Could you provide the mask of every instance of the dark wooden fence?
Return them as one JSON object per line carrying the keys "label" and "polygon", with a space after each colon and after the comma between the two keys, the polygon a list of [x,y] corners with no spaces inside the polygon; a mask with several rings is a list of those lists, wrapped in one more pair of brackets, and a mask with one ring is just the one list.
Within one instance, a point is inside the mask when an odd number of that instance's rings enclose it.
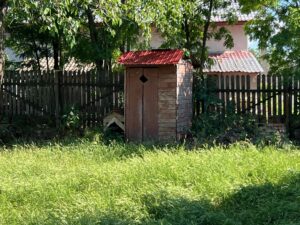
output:
{"label": "dark wooden fence", "polygon": [[257,117],[258,121],[264,123],[288,123],[289,119],[300,116],[300,77],[292,76],[273,76],[260,75],[256,76],[210,76],[205,80],[206,92],[205,96],[200,103],[198,102],[196,106],[199,110],[197,114],[207,111],[225,114],[230,112],[239,113],[250,114]]}
{"label": "dark wooden fence", "polygon": [[1,87],[1,95],[2,107],[1,114],[7,117],[11,120],[20,116],[48,116],[54,119],[58,122],[65,113],[69,112],[73,108],[79,114],[83,124],[89,126],[94,126],[102,123],[103,117],[114,109],[122,109],[123,105],[123,72],[119,72],[115,73],[102,71],[80,72],[55,71],[38,73],[37,71],[28,72],[6,71],[3,80]]}
{"label": "dark wooden fence", "polygon": [[[102,123],[104,117],[114,109],[123,110],[124,96],[123,71],[115,73],[102,71],[82,72],[77,72],[55,71],[39,73],[37,71],[27,72],[6,71],[1,87],[0,98],[1,117],[5,116],[11,120],[20,116],[48,116],[59,122],[62,116],[66,113],[73,107],[79,114],[84,125],[89,126],[95,126]],[[205,88],[204,95],[200,102],[195,103],[196,115],[206,112],[216,112],[222,114],[232,113],[249,114],[255,116],[260,123],[283,123],[290,124],[293,119],[300,117],[300,78],[292,76],[272,76],[261,75],[257,76],[208,76],[204,84]]]}

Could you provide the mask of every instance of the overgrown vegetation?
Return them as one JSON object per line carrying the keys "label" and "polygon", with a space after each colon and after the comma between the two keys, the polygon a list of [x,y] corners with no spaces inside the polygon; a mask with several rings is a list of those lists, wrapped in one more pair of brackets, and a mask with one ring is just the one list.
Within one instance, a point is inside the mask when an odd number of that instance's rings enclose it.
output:
{"label": "overgrown vegetation", "polygon": [[199,142],[215,141],[218,143],[228,144],[243,140],[249,140],[253,138],[258,135],[258,130],[257,123],[256,119],[251,117],[252,116],[233,114],[235,113],[225,115],[217,112],[208,112],[196,117],[193,123],[192,132],[195,138],[197,138]]}
{"label": "overgrown vegetation", "polygon": [[281,133],[275,130],[271,130],[267,131],[264,126],[260,127],[258,124],[257,119],[251,115],[243,114],[237,114],[233,113],[221,114],[217,112],[208,112],[200,115],[194,119],[192,129],[192,134],[195,144],[206,145],[229,145],[238,142],[242,141],[246,142],[250,142],[255,145],[259,146],[272,145],[279,147],[281,147],[292,144],[291,140],[288,138],[288,134]]}
{"label": "overgrown vegetation", "polygon": [[221,225],[225,224],[238,225],[245,224],[249,225],[272,224],[298,224],[300,215],[300,204],[299,200],[300,190],[300,154],[297,148],[288,150],[278,150],[273,147],[256,148],[252,145],[235,144],[225,149],[220,147],[186,150],[184,146],[155,147],[112,142],[106,145],[99,141],[93,142],[77,139],[77,141],[71,140],[60,143],[49,142],[42,145],[22,145],[18,144],[10,148],[1,148],[0,157],[0,224],[142,224],[202,224]]}

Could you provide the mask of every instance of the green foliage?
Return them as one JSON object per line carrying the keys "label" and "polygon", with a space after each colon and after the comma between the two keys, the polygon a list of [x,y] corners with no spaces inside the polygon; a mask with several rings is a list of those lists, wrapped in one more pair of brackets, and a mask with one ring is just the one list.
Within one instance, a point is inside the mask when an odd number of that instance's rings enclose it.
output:
{"label": "green foliage", "polygon": [[195,224],[230,225],[297,224],[300,216],[299,191],[300,154],[298,150],[279,151],[272,147],[266,147],[260,150],[253,146],[243,147],[237,144],[226,149],[219,147],[186,151],[183,146],[173,147],[148,147],[141,145],[125,144],[113,142],[107,145],[77,139],[66,142],[50,142],[43,145],[14,145],[11,149],[1,148],[0,153],[0,168],[1,174],[0,181],[0,220],[2,224],[143,224],[172,224],[176,225]]}
{"label": "green foliage", "polygon": [[258,132],[255,138],[255,143],[259,146],[271,145],[276,146],[282,148],[290,148],[288,147],[292,145],[292,143],[287,136],[288,135],[281,134],[281,133],[277,131],[273,131],[268,133],[266,132]]}
{"label": "green foliage", "polygon": [[[70,56],[74,56],[84,62],[97,62],[97,60],[111,59],[113,54],[120,46],[120,42],[124,39],[125,35],[116,35],[116,31],[125,32],[128,28],[127,39],[130,40],[130,35],[136,34],[130,27],[129,23],[122,23],[121,17],[123,8],[119,0],[102,1],[98,0],[88,1],[80,1],[76,0],[68,1],[49,1],[24,0],[20,1],[11,1],[10,6],[6,20],[6,23],[12,35],[9,39],[8,46],[12,47],[18,54],[34,58],[38,61],[38,58],[55,56],[60,62],[61,67]],[[46,55],[42,49],[47,48]],[[56,50],[59,55],[54,55]],[[34,51],[33,55],[30,51]],[[29,46],[28,51],[26,46]],[[80,50],[83,53],[79,54]]]}
{"label": "green foliage", "polygon": [[[233,48],[233,40],[229,31],[224,27],[219,27],[210,19],[218,14],[220,9],[226,8],[232,4],[230,0],[197,1],[196,1],[190,1],[174,0],[170,1],[164,1],[160,14],[156,16],[155,24],[162,33],[166,41],[162,47],[181,48],[185,48],[190,51],[194,64],[197,68],[203,59],[203,64],[208,58],[208,51],[207,46],[203,43],[210,39],[220,40],[224,38],[224,45],[229,48]],[[229,10],[225,15],[217,15],[221,16],[231,24],[236,22],[237,18],[234,10]],[[205,28],[208,23],[209,28],[206,35],[205,33]],[[210,4],[212,4],[212,10],[209,9]],[[202,57],[204,53],[205,58]]]}
{"label": "green foliage", "polygon": [[241,115],[229,112],[225,116],[219,113],[215,112],[210,112],[201,115],[194,119],[192,128],[192,132],[198,143],[211,143],[228,144],[240,141],[253,140],[258,134],[258,129],[256,119],[249,115]]}
{"label": "green foliage", "polygon": [[[155,25],[163,35],[166,41],[164,47],[170,48],[186,48],[191,52],[194,60],[199,61],[202,56],[208,56],[207,49],[203,42],[211,38],[219,40],[224,38],[226,47],[233,47],[233,41],[229,31],[223,27],[219,28],[210,21],[210,17],[218,13],[218,9],[224,8],[231,4],[231,0],[193,1],[174,0],[162,1],[154,1],[130,0],[126,1],[114,0],[105,1],[99,0],[46,1],[26,0],[16,1],[10,1],[10,6],[6,20],[6,24],[12,35],[7,43],[11,47],[20,55],[29,56],[36,59],[55,55],[55,50],[59,51],[61,67],[70,56],[75,57],[83,62],[94,62],[99,65],[105,61],[109,62],[117,58],[121,52],[131,49],[148,46],[152,27]],[[222,15],[231,24],[236,21],[235,11],[228,11],[227,15]],[[205,28],[208,23],[211,29],[205,34]],[[212,3],[212,11],[208,8]]]}
{"label": "green foliage", "polygon": [[265,58],[269,61],[271,68],[271,73],[276,74],[287,75],[300,74],[300,65],[299,61],[300,49],[300,41],[299,37],[300,29],[300,6],[298,0],[263,0],[265,1],[260,0],[250,1],[240,0],[244,8],[242,9],[246,12],[255,11],[256,15],[256,19],[248,23],[246,29],[251,38],[258,40],[259,46],[261,49],[265,51]]}
{"label": "green foliage", "polygon": [[62,117],[62,128],[71,131],[75,131],[79,129],[81,124],[80,123],[80,118],[79,111],[73,106],[66,110]]}
{"label": "green foliage", "polygon": [[23,116],[19,116],[14,118],[14,120],[10,123],[9,123],[1,124],[0,135],[0,145],[10,145],[16,142],[17,140],[28,141],[30,142],[40,140],[47,140],[55,138],[57,135],[57,131],[54,127],[55,124],[53,123],[52,119],[45,116],[44,117],[34,116],[36,117]]}

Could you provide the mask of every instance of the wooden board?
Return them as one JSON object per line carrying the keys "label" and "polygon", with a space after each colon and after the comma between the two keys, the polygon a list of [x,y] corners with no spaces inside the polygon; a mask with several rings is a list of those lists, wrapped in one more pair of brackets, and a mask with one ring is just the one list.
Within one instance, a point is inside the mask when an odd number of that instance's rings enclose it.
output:
{"label": "wooden board", "polygon": [[143,69],[137,68],[130,68],[132,69],[127,69],[126,74],[126,86],[125,95],[126,99],[125,108],[125,123],[126,137],[128,140],[132,140],[141,141],[143,137],[142,136],[142,103],[143,97],[142,99],[143,86],[138,77],[143,73]]}
{"label": "wooden board", "polygon": [[[137,141],[158,140],[158,73],[157,69],[147,68],[128,68],[126,75],[126,94],[125,117],[125,121],[126,139],[133,141]],[[145,82],[141,82],[141,78],[144,75]]]}
{"label": "wooden board", "polygon": [[149,80],[142,85],[144,85],[143,102],[143,140],[158,140],[158,73],[157,69],[153,68],[154,69],[148,68],[144,70],[144,76]]}

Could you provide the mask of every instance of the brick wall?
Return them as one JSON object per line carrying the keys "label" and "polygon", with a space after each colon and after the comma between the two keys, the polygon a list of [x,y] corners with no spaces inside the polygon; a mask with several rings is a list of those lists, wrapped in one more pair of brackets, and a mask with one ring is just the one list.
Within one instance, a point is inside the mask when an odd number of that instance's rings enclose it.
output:
{"label": "brick wall", "polygon": [[192,106],[193,108],[192,101],[192,88],[193,74],[193,70],[192,65],[183,61],[181,63],[177,65],[177,87],[176,91],[177,101],[177,138],[179,138],[187,132],[191,125],[192,115]]}

